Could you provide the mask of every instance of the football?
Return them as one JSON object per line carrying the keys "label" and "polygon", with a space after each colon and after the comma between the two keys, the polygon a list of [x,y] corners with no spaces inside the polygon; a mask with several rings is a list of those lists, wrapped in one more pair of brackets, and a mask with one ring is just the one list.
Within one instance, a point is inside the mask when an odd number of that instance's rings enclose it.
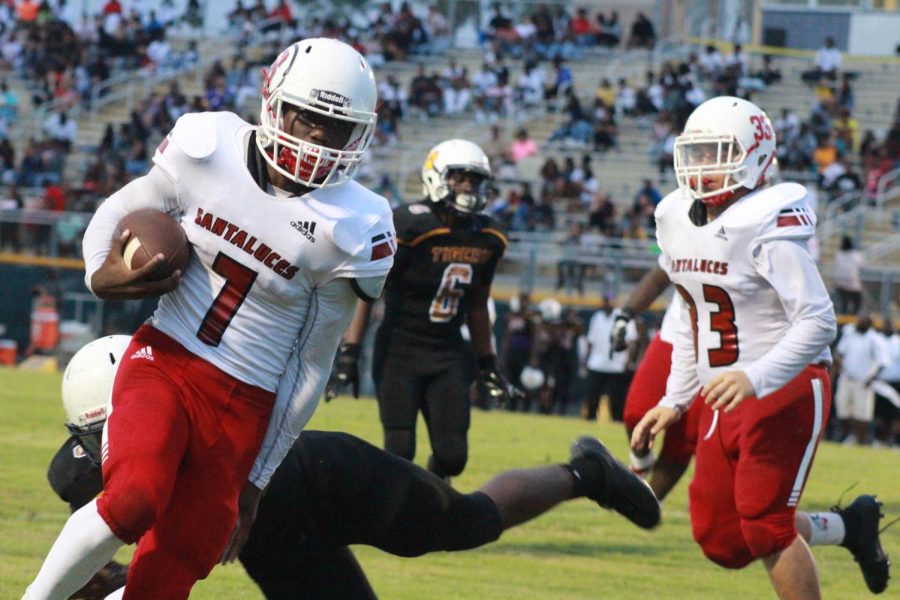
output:
{"label": "football", "polygon": [[132,212],[123,217],[118,226],[118,232],[130,229],[131,235],[124,249],[123,257],[128,268],[133,270],[142,267],[156,255],[162,253],[166,259],[150,279],[163,279],[178,269],[183,271],[188,264],[190,249],[186,234],[178,221],[163,211],[148,208]]}

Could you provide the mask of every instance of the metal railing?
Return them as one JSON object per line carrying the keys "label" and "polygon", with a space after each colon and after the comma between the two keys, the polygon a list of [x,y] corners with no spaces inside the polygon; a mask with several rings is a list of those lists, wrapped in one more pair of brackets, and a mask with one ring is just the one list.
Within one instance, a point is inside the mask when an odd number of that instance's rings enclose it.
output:
{"label": "metal railing", "polygon": [[882,208],[886,202],[890,201],[900,196],[900,185],[898,185],[898,179],[900,179],[900,166],[887,173],[880,178],[877,187],[875,198],[875,203],[878,208]]}

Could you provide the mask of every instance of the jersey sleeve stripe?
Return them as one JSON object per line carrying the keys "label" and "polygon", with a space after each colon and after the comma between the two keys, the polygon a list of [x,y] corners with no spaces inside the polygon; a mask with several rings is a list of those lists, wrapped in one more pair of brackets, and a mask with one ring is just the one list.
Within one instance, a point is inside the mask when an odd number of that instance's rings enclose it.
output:
{"label": "jersey sleeve stripe", "polygon": [[496,229],[492,228],[486,228],[481,230],[482,232],[492,234],[499,238],[502,242],[505,248],[509,243],[508,239],[504,233]]}
{"label": "jersey sleeve stripe", "polygon": [[443,227],[433,229],[418,236],[409,241],[398,238],[398,243],[413,247],[417,245],[426,239],[438,235],[450,233],[450,228]]}

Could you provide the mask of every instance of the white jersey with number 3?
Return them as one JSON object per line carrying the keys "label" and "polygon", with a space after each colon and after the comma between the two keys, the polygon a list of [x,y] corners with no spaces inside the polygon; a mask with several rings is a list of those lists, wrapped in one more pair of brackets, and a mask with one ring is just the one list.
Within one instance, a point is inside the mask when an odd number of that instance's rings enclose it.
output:
{"label": "white jersey with number 3", "polygon": [[693,201],[679,190],[668,195],[657,207],[657,235],[663,254],[660,261],[683,302],[682,321],[674,339],[673,369],[662,404],[688,406],[701,387],[722,371],[741,370],[747,374],[759,398],[778,390],[810,363],[830,361],[829,343],[834,339],[835,319],[831,302],[805,241],[815,233],[815,217],[805,200],[807,190],[799,184],[785,183],[748,194],[706,225],[697,226],[688,217]]}

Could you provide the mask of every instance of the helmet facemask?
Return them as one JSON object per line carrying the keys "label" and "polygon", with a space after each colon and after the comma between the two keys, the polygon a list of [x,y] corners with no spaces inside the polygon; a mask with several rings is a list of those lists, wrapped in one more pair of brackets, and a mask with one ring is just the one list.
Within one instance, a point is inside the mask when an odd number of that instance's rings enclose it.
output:
{"label": "helmet facemask", "polygon": [[[477,213],[485,208],[487,201],[487,196],[491,178],[489,174],[479,170],[474,170],[469,167],[461,168],[449,167],[444,178],[448,194],[443,200],[457,211],[468,214]],[[461,180],[454,184],[458,187],[462,187],[466,178],[472,180],[468,191],[453,191],[454,183],[450,180],[455,176]]]}
{"label": "helmet facemask", "polygon": [[676,138],[674,149],[674,167],[678,185],[689,192],[693,198],[711,206],[721,205],[733,198],[735,191],[742,187],[752,188],[754,182],[748,182],[749,172],[744,163],[747,153],[737,136],[726,134],[684,134]]}
{"label": "helmet facemask", "polygon": [[66,423],[66,427],[70,434],[74,436],[85,451],[90,460],[96,464],[100,464],[101,456],[102,431],[105,423],[105,419],[100,421],[86,426],[78,426],[71,423]]}
{"label": "helmet facemask", "polygon": [[[320,188],[341,183],[353,178],[361,165],[373,135],[376,116],[372,112],[371,117],[361,120],[334,106],[330,106],[326,109],[318,106],[286,99],[279,89],[265,101],[263,113],[269,119],[263,118],[257,137],[257,144],[273,168],[293,181],[308,188]],[[285,120],[285,112],[291,109],[323,115],[335,120],[353,124],[353,128],[346,144],[340,150],[301,139],[288,133],[290,126]]]}

